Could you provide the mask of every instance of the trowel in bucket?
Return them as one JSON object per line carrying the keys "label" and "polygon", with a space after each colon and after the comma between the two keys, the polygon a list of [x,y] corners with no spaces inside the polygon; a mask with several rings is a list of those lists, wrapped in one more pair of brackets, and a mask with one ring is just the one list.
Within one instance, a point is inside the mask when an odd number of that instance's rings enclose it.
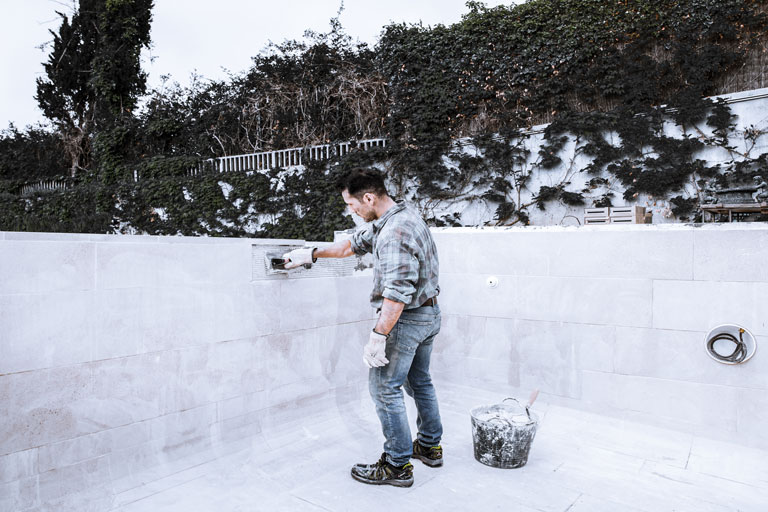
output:
{"label": "trowel in bucket", "polygon": [[531,394],[529,398],[528,403],[524,406],[525,408],[526,413],[529,419],[530,419],[530,409],[538,397],[539,391],[539,389],[535,389]]}

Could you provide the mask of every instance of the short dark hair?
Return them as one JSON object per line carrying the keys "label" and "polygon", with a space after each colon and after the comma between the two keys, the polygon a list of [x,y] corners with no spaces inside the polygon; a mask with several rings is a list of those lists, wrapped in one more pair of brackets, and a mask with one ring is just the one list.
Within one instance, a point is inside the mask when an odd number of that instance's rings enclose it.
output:
{"label": "short dark hair", "polygon": [[337,181],[337,188],[339,192],[346,190],[350,195],[360,200],[365,193],[371,193],[380,197],[388,195],[384,182],[384,175],[375,169],[358,167],[350,170],[343,174]]}

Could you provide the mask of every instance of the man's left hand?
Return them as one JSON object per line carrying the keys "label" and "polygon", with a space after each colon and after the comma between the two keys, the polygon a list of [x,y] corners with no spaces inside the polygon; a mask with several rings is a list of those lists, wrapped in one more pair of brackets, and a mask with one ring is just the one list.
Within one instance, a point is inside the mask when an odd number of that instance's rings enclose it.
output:
{"label": "man's left hand", "polygon": [[387,336],[376,332],[372,331],[369,338],[369,341],[364,348],[363,361],[369,368],[381,367],[386,365],[389,362],[385,355]]}

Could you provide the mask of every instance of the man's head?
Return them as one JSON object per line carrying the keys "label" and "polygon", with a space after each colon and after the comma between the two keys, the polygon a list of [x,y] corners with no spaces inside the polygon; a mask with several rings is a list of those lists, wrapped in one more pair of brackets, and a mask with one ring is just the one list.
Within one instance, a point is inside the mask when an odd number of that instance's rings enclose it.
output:
{"label": "man's head", "polygon": [[383,175],[374,169],[355,168],[343,175],[337,183],[337,187],[349,208],[366,222],[370,222],[380,217],[392,203],[385,188]]}

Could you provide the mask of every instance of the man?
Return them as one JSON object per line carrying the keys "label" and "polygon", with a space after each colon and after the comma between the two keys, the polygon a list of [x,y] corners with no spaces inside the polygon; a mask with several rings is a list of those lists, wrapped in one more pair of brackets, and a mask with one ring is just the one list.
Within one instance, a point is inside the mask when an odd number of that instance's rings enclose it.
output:
{"label": "man", "polygon": [[[337,185],[348,207],[370,225],[356,233],[351,240],[342,241],[327,247],[297,249],[283,256],[287,261],[285,268],[291,268],[323,258],[340,258],[372,252],[374,259],[374,283],[370,303],[380,314],[363,352],[363,361],[369,368],[369,388],[385,436],[384,452],[375,464],[357,464],[351,469],[352,478],[365,483],[410,487],[413,483],[413,467],[409,460],[416,457],[430,467],[437,467],[443,464],[441,445],[442,427],[436,395],[429,371],[433,342],[440,329],[441,316],[437,301],[439,291],[437,251],[429,229],[419,215],[393,199],[387,193],[382,175],[374,170],[357,168],[347,173]],[[416,440],[412,441],[401,386],[414,398],[418,411]]]}

